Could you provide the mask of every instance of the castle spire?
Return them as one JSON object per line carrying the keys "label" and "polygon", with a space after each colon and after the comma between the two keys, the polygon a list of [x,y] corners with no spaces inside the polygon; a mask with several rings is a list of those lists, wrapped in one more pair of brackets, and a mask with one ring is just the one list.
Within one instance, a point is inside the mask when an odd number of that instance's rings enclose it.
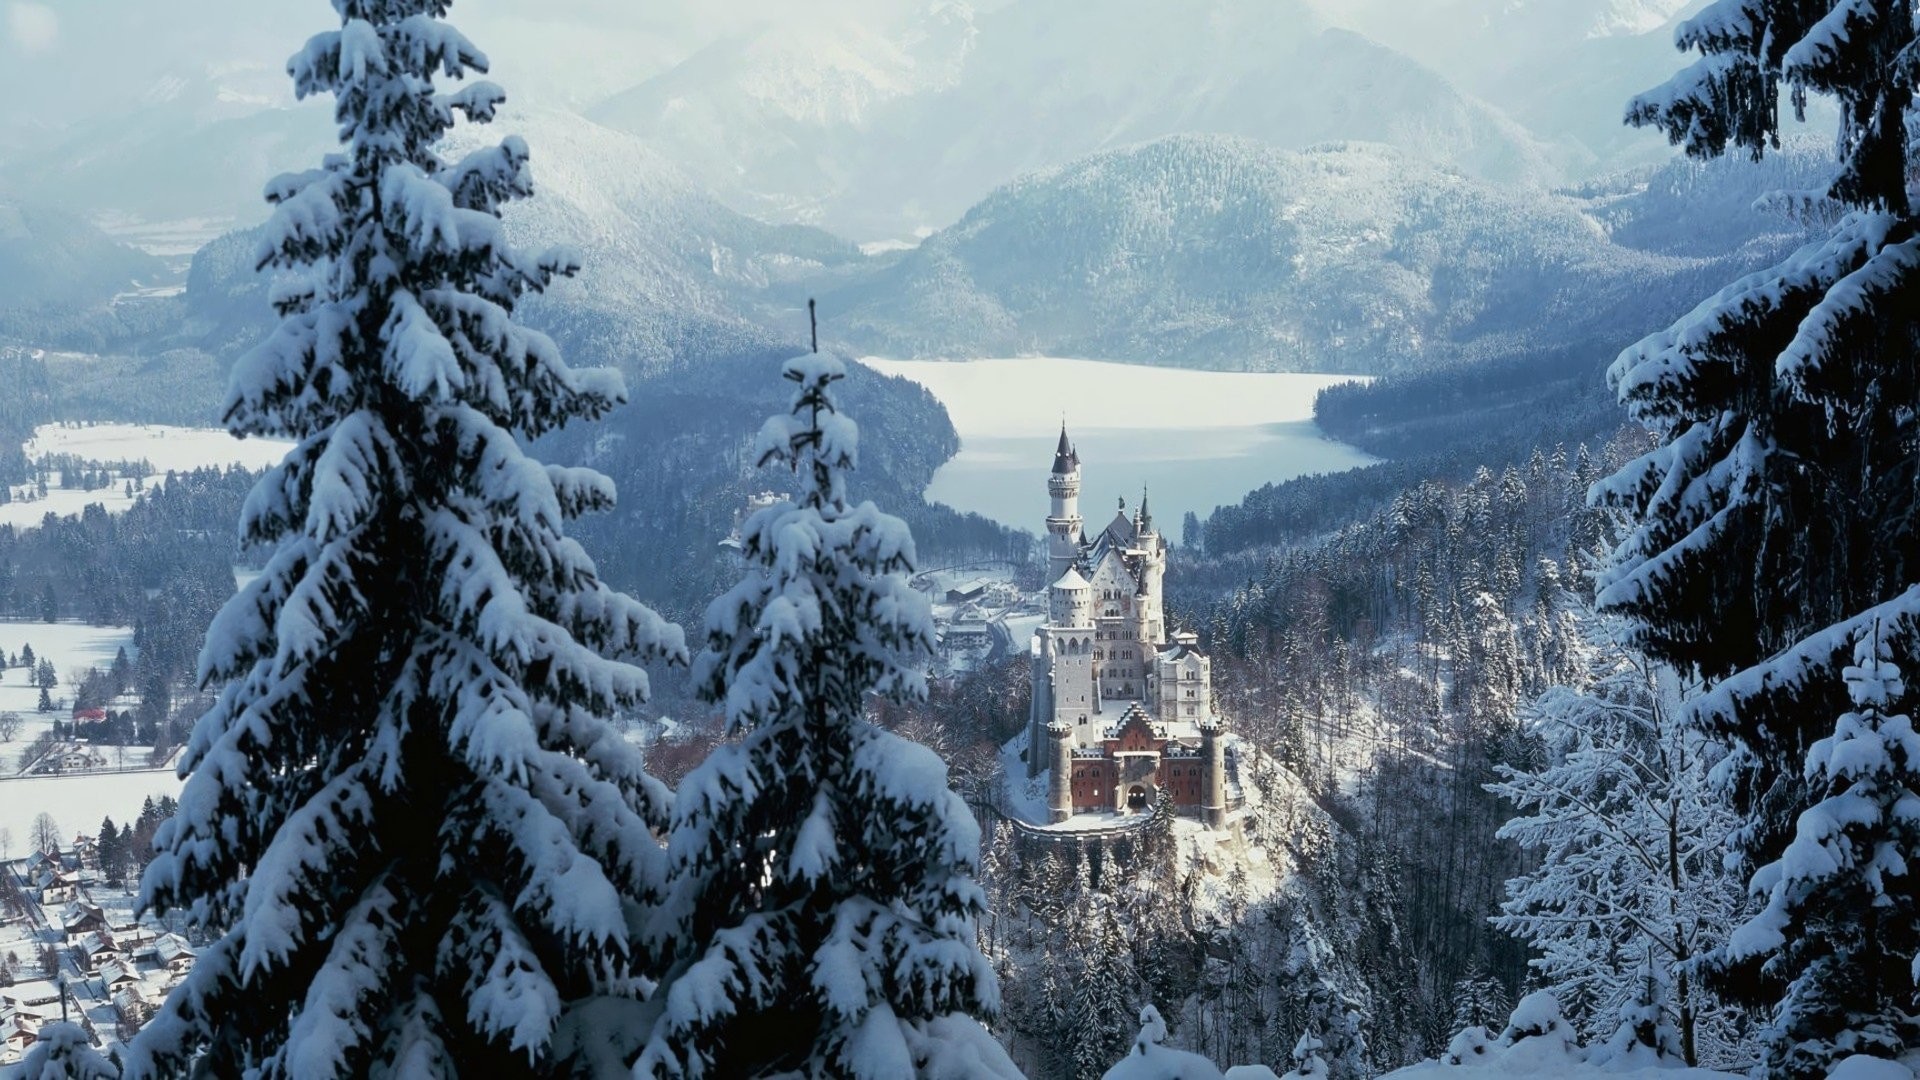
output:
{"label": "castle spire", "polygon": [[1152,530],[1152,521],[1148,503],[1147,487],[1143,485],[1142,499],[1139,507],[1137,532],[1147,532]]}
{"label": "castle spire", "polygon": [[1061,430],[1052,471],[1056,476],[1076,471],[1078,466],[1077,450],[1075,451],[1068,437],[1064,417]]}

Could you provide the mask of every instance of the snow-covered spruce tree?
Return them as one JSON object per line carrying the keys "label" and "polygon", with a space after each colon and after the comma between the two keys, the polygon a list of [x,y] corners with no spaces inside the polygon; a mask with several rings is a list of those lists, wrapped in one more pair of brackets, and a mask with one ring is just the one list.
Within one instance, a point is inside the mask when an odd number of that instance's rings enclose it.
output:
{"label": "snow-covered spruce tree", "polygon": [[1103,893],[1089,894],[1094,910],[1084,913],[1072,936],[1071,949],[1077,968],[1072,984],[1066,1024],[1061,1032],[1064,1055],[1070,1062],[1073,1080],[1097,1080],[1127,1049],[1132,1033],[1127,1020],[1140,1008],[1139,978],[1133,964],[1131,944],[1120,927],[1113,898]]}
{"label": "snow-covered spruce tree", "polygon": [[1620,1070],[1643,1067],[1657,1067],[1687,1060],[1687,1051],[1681,1031],[1673,1024],[1674,1015],[1669,1005],[1670,990],[1668,970],[1650,952],[1642,967],[1636,991],[1621,1004],[1614,1033],[1590,1052],[1589,1061],[1596,1065],[1609,1065]]}
{"label": "snow-covered spruce tree", "polygon": [[1892,1059],[1920,1042],[1920,1018],[1914,1011],[1916,982],[1920,977],[1920,883],[1909,861],[1920,855],[1920,739],[1907,715],[1894,712],[1906,692],[1890,647],[1872,630],[1862,635],[1844,678],[1855,708],[1840,717],[1831,735],[1814,743],[1807,756],[1806,775],[1821,799],[1799,817],[1795,836],[1779,860],[1760,869],[1753,885],[1766,896],[1766,908],[1733,935],[1729,950],[1737,957],[1763,954],[1789,988],[1774,1017],[1765,1064],[1769,1077],[1824,1077],[1840,1060],[1859,1052]]}
{"label": "snow-covered spruce tree", "polygon": [[[1625,351],[1608,377],[1631,416],[1659,433],[1662,445],[1594,488],[1599,502],[1628,511],[1636,525],[1599,581],[1601,608],[1632,617],[1637,642],[1652,655],[1720,682],[1691,712],[1734,750],[1715,778],[1741,818],[1732,842],[1750,869],[1780,857],[1800,811],[1815,798],[1800,776],[1804,752],[1845,704],[1838,690],[1855,629],[1876,620],[1899,655],[1920,652],[1920,505],[1912,497],[1920,460],[1920,320],[1920,241],[1912,201],[1916,34],[1912,0],[1717,0],[1680,26],[1678,42],[1701,55],[1689,69],[1630,105],[1629,122],[1658,127],[1698,158],[1738,149],[1759,156],[1776,144],[1783,98],[1797,107],[1811,94],[1829,95],[1839,107],[1838,163],[1829,187],[1810,196],[1844,212],[1830,234],[1772,268],[1734,282],[1670,328]],[[1720,988],[1755,1004],[1778,1000],[1779,986],[1748,966],[1722,970]]]}
{"label": "snow-covered spruce tree", "polygon": [[1540,853],[1532,870],[1511,880],[1494,925],[1527,941],[1538,955],[1529,964],[1567,1008],[1569,1018],[1587,1040],[1603,1039],[1615,1030],[1627,1002],[1644,989],[1643,972],[1650,954],[1660,965],[1671,1026],[1681,1032],[1686,1062],[1744,1060],[1744,1054],[1729,1055],[1727,1015],[1694,985],[1693,967],[1700,957],[1720,945],[1742,908],[1741,879],[1721,867],[1724,839],[1735,819],[1708,784],[1708,769],[1721,752],[1706,736],[1681,722],[1681,694],[1673,673],[1619,645],[1617,619],[1588,625],[1581,650],[1588,660],[1579,685],[1552,689],[1533,705],[1526,720],[1547,745],[1548,758],[1535,768],[1498,767],[1503,779],[1487,786],[1519,811],[1497,834]]}
{"label": "snow-covered spruce tree", "polygon": [[436,94],[434,76],[485,70],[484,55],[443,21],[446,0],[334,0],[342,26],[314,37],[288,64],[299,94],[333,93],[343,150],[314,171],[273,181],[274,214],[260,262],[300,273],[302,285],[278,293],[281,327],[234,367],[225,416],[236,435],[289,437],[296,445],[258,484],[242,512],[243,539],[276,547],[263,574],[228,603],[210,628],[199,666],[203,682],[225,686],[189,740],[179,814],[160,829],[141,903],[219,937],[132,1047],[131,1075],[289,1076],[504,1075],[572,1067],[556,1042],[594,999],[633,993],[639,963],[634,918],[659,889],[666,856],[649,831],[666,824],[667,794],[602,718],[645,697],[646,673],[624,660],[685,655],[680,631],[600,582],[586,553],[562,531],[569,516],[611,505],[614,491],[602,475],[534,462],[519,444],[573,419],[601,416],[625,395],[617,373],[569,370],[551,341],[510,321],[515,301],[574,268],[570,256],[523,257],[505,243],[499,207],[530,192],[526,147],[517,137],[449,164],[433,148],[459,115],[484,123],[504,96],[485,81]]}
{"label": "snow-covered spruce tree", "polygon": [[1297,1041],[1291,1053],[1292,1067],[1285,1077],[1303,1080],[1326,1080],[1329,1075],[1327,1065],[1320,1055],[1325,1045],[1310,1031],[1302,1034]]}
{"label": "snow-covered spruce tree", "polygon": [[864,717],[868,694],[922,695],[932,633],[929,605],[907,582],[915,551],[905,524],[866,503],[849,505],[844,483],[856,460],[857,428],[835,408],[831,386],[845,375],[839,360],[815,354],[787,361],[782,375],[797,385],[790,413],[770,418],[759,439],[760,462],[790,466],[798,495],[754,514],[741,531],[749,572],[707,609],[706,647],[695,660],[695,679],[706,698],[722,705],[737,741],[720,747],[681,784],[668,845],[676,877],[667,914],[677,956],[654,998],[658,1010],[636,1077],[748,1077],[774,1072],[877,1078],[1019,1075],[978,1021],[997,1008],[996,978],[977,948],[975,926],[985,898],[973,877],[980,831],[933,752],[879,728]]}

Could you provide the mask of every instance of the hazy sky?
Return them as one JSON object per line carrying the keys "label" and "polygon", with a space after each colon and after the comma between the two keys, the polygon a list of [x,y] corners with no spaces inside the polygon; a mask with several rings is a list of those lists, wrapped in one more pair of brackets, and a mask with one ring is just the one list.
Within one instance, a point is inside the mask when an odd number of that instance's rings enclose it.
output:
{"label": "hazy sky", "polygon": [[[135,0],[0,0],[5,9],[0,57],[0,82],[13,110],[56,122],[91,115],[149,90],[159,80],[256,65],[273,74],[306,37],[337,19],[326,0],[194,0],[187,4]],[[457,0],[450,19],[496,59],[495,75],[513,91],[567,105],[581,105],[642,81],[720,36],[770,23],[805,20],[832,23],[849,17],[886,25],[927,6],[927,0],[703,0]],[[982,11],[999,6],[1004,0],[972,4]]]}

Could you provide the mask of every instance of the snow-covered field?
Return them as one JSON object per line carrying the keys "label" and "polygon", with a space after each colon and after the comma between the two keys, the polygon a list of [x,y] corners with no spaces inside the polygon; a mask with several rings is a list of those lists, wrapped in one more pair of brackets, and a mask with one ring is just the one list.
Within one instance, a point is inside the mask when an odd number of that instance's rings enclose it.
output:
{"label": "snow-covered field", "polygon": [[[131,659],[134,653],[133,630],[127,627],[96,627],[73,621],[47,623],[43,621],[0,619],[0,650],[4,650],[10,663],[30,644],[36,657],[51,661],[60,683],[50,692],[53,698],[71,697],[73,674],[91,667],[109,668],[119,648],[126,648]],[[0,674],[0,712],[15,712],[27,722],[22,734],[12,743],[0,743],[0,775],[4,775],[18,761],[8,757],[33,738],[50,718],[36,712],[39,692],[30,682],[26,668],[10,667]]]}
{"label": "snow-covered field", "polygon": [[[62,423],[39,426],[23,449],[30,462],[56,454],[75,455],[94,462],[149,461],[156,472],[147,484],[161,484],[167,471],[185,471],[204,466],[240,465],[250,469],[261,469],[278,462],[290,447],[289,443],[262,439],[239,440],[223,430],[120,423],[78,424]],[[94,491],[61,489],[53,476],[45,498],[24,499],[22,486],[14,485],[14,500],[0,507],[0,525],[35,526],[50,512],[60,516],[80,513],[88,504],[102,503],[110,514],[124,511],[132,504],[122,479]]]}
{"label": "snow-covered field", "polygon": [[96,773],[41,777],[0,779],[0,829],[10,833],[9,858],[25,853],[35,819],[42,811],[51,815],[66,840],[80,833],[97,833],[105,816],[121,825],[137,818],[145,800],[168,794],[178,798],[183,782],[170,769]]}
{"label": "snow-covered field", "polygon": [[1081,512],[1091,526],[1104,523],[1121,496],[1135,504],[1144,485],[1160,527],[1177,539],[1181,516],[1190,509],[1203,519],[1218,505],[1238,503],[1250,489],[1303,475],[1354,469],[1376,460],[1357,449],[1326,438],[1311,421],[1314,396],[1328,385],[1354,381],[1355,377],[1284,373],[1225,373],[1045,357],[952,362],[862,359],[869,368],[918,381],[943,403],[962,439],[962,450],[934,476],[927,497],[1010,525],[1038,531],[1047,512],[1045,480],[1063,417],[1079,451],[1083,470]]}

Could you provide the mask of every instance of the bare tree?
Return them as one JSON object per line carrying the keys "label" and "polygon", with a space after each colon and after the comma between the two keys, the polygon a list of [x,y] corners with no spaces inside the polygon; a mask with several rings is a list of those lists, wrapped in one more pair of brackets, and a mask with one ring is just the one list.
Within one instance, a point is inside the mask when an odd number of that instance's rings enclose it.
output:
{"label": "bare tree", "polygon": [[47,854],[57,853],[60,849],[61,834],[56,821],[49,813],[41,812],[35,818],[32,825],[31,842],[35,850]]}
{"label": "bare tree", "polygon": [[0,742],[12,742],[19,734],[24,722],[18,714],[8,712],[0,714]]}

